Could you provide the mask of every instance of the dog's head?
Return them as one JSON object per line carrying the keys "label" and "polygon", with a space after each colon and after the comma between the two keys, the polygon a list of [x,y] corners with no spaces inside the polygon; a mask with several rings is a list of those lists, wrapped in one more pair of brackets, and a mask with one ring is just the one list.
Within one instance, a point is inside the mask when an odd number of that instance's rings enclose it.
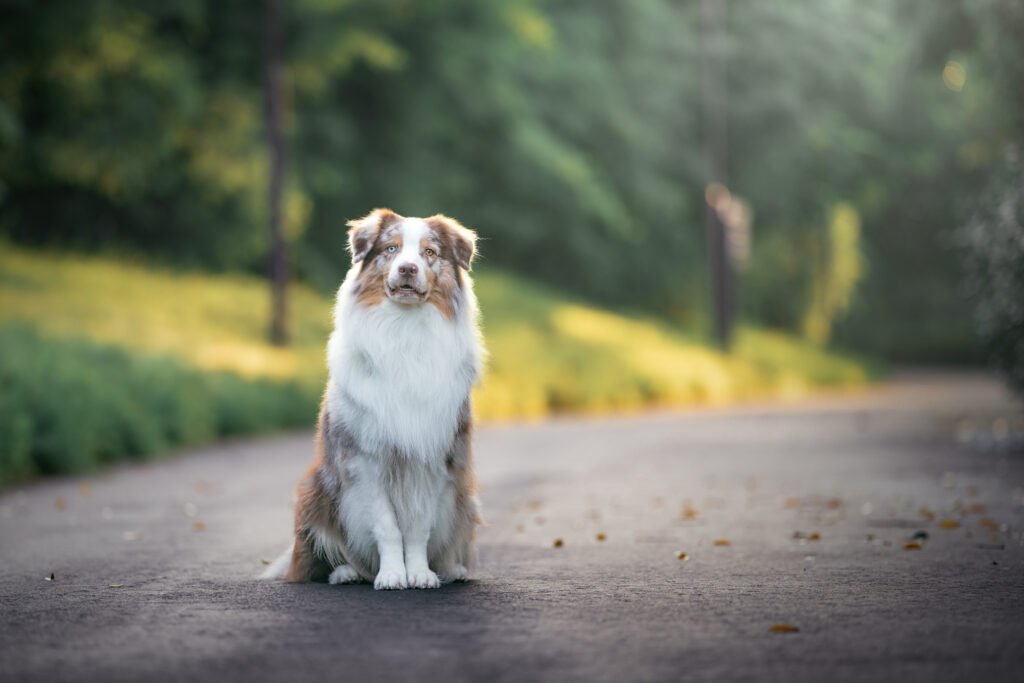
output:
{"label": "dog's head", "polygon": [[361,219],[349,221],[349,245],[354,266],[361,263],[357,281],[357,298],[364,305],[373,305],[386,299],[405,305],[435,304],[446,317],[453,318],[456,305],[453,298],[462,284],[463,273],[470,270],[475,253],[476,234],[453,219],[439,214],[428,218],[403,217],[388,209],[377,209]]}

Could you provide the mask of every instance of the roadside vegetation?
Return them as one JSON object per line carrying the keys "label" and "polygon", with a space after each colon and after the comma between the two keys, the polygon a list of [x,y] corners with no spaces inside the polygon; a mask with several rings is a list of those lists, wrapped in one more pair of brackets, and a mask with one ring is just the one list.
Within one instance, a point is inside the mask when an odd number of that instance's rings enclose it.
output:
{"label": "roadside vegetation", "polygon": [[[2,243],[0,250],[0,444],[0,481],[8,483],[41,474],[88,471],[113,460],[150,458],[176,446],[196,444],[220,437],[312,425],[325,376],[324,345],[331,326],[332,299],[300,284],[293,287],[291,319],[294,344],[284,349],[263,342],[267,303],[265,282],[255,277],[172,271],[100,257],[35,251]],[[756,398],[792,398],[822,387],[849,387],[864,384],[870,376],[865,364],[783,334],[750,327],[740,328],[735,350],[729,357],[709,348],[699,336],[653,318],[615,313],[555,294],[550,289],[502,271],[483,269],[475,275],[491,357],[486,378],[476,395],[477,414],[485,421],[536,419],[556,413],[591,413],[725,403]]]}

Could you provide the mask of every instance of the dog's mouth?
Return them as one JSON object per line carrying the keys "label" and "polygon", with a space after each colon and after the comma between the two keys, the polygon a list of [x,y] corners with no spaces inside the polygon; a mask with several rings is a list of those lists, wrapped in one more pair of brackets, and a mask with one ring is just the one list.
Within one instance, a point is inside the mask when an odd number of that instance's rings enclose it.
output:
{"label": "dog's mouth", "polygon": [[414,301],[418,301],[425,297],[426,293],[419,290],[410,283],[402,283],[394,287],[388,283],[386,287],[389,298],[395,300]]}

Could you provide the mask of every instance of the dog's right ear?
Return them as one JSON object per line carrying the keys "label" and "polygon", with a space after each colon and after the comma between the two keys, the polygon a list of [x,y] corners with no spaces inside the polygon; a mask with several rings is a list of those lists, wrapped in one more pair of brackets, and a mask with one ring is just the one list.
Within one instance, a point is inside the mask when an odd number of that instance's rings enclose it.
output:
{"label": "dog's right ear", "polygon": [[352,263],[356,264],[362,261],[372,249],[382,231],[394,222],[401,220],[400,216],[389,209],[379,208],[372,211],[363,218],[348,221],[349,233],[349,247],[352,257]]}

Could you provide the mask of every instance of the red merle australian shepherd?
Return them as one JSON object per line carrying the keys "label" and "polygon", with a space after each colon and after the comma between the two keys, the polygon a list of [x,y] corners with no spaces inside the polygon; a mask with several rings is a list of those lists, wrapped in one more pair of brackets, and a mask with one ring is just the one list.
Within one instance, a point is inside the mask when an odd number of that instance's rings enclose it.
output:
{"label": "red merle australian shepherd", "polygon": [[296,582],[325,581],[334,584],[369,581],[378,589],[435,588],[445,582],[467,580],[474,554],[473,539],[479,517],[472,466],[470,392],[479,374],[483,350],[477,322],[477,304],[468,271],[475,253],[476,234],[449,217],[409,218],[379,208],[360,220],[350,221],[349,242],[353,264],[337,294],[334,329],[327,347],[329,377],[321,408],[314,462],[298,485],[293,546],[262,575]]}

